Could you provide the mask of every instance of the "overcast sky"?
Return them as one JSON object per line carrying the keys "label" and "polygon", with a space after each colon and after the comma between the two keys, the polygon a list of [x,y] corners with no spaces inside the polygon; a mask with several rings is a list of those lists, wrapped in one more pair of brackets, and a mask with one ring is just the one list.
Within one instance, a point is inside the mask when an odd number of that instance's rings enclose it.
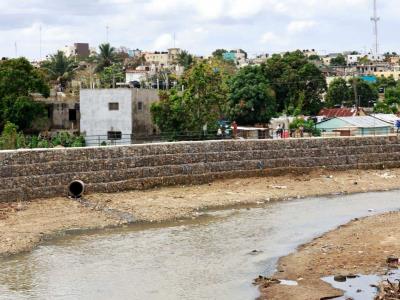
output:
{"label": "overcast sky", "polygon": [[[372,13],[372,0],[0,0],[0,56],[15,57],[15,42],[18,56],[26,56],[32,59],[39,58],[40,27],[42,27],[43,56],[75,42],[88,42],[92,46],[96,46],[106,40],[106,26],[109,25],[109,40],[114,47],[123,46],[145,50],[162,50],[174,46],[174,32],[176,37],[176,46],[186,49],[195,54],[205,55],[217,48],[243,48],[251,55],[295,49],[303,49],[314,48],[323,53],[347,50],[369,51],[373,46],[372,24],[370,20]],[[381,50],[400,51],[398,36],[400,4],[400,0],[378,0],[380,23],[380,38]]]}

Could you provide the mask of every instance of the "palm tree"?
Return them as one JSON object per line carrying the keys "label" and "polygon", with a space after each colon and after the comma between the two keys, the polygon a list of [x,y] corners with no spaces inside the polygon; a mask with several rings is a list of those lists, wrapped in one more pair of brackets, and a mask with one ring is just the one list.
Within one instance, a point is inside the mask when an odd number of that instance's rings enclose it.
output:
{"label": "palm tree", "polygon": [[187,51],[183,50],[178,56],[177,60],[178,64],[182,66],[186,69],[187,69],[193,64],[194,60],[194,59],[193,55],[189,54]]}
{"label": "palm tree", "polygon": [[55,54],[50,56],[50,58],[42,64],[42,67],[47,70],[49,74],[51,79],[55,80],[59,83],[65,88],[66,84],[73,76],[75,70],[77,66],[73,59],[66,57],[63,51],[59,51]]}
{"label": "palm tree", "polygon": [[112,65],[114,61],[115,57],[115,51],[117,50],[108,43],[104,43],[106,44],[101,44],[99,47],[100,52],[98,56],[98,61],[97,72],[103,71],[102,70],[106,67],[108,67]]}

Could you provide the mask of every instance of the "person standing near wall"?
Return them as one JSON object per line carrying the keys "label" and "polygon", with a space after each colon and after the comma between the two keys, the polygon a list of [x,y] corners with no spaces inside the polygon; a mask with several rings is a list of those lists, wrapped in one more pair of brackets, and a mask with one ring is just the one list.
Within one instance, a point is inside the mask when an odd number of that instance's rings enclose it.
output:
{"label": "person standing near wall", "polygon": [[233,121],[232,125],[233,131],[233,139],[236,139],[237,138],[238,126],[236,122],[237,121]]}

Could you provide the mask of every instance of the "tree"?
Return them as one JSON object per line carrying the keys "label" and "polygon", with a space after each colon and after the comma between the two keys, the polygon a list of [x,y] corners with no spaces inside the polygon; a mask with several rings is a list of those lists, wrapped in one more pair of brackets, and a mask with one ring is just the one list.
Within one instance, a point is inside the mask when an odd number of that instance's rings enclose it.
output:
{"label": "tree", "polygon": [[50,56],[49,60],[43,62],[42,66],[49,74],[51,79],[56,80],[64,89],[66,86],[68,81],[73,77],[74,71],[77,67],[77,65],[74,60],[65,56],[64,52],[59,51],[55,54]]}
{"label": "tree", "polygon": [[223,68],[213,67],[212,63],[205,61],[199,61],[186,71],[181,80],[179,86],[184,87],[184,91],[181,92],[174,88],[167,92],[162,92],[160,102],[152,105],[151,110],[153,119],[162,132],[201,132],[204,125],[207,125],[209,130],[215,129],[219,118],[225,112],[228,89]]}
{"label": "tree", "polygon": [[363,65],[367,65],[371,63],[371,62],[368,58],[368,56],[365,56],[358,59],[358,64]]}
{"label": "tree", "polygon": [[375,84],[377,88],[383,88],[385,89],[390,88],[394,88],[397,86],[397,82],[394,78],[393,75],[388,76],[390,77],[383,77],[385,76],[377,77],[377,81],[376,84]]}
{"label": "tree", "polygon": [[34,120],[43,117],[46,113],[43,104],[33,101],[32,93],[41,93],[45,98],[49,96],[50,91],[43,74],[39,70],[34,68],[24,57],[17,59],[5,60],[0,62],[0,129],[4,126],[7,121],[12,122],[22,130],[29,128]]}
{"label": "tree", "polygon": [[350,102],[351,98],[351,92],[350,88],[347,83],[343,78],[337,78],[332,81],[329,86],[325,100],[326,100],[326,105],[329,107],[333,107],[336,105],[340,105],[347,104]]}
{"label": "tree", "polygon": [[103,70],[100,74],[100,81],[102,86],[106,88],[115,88],[116,83],[123,82],[125,82],[125,75],[123,67],[121,63],[117,63],[103,69]]}
{"label": "tree", "polygon": [[184,50],[180,53],[179,53],[177,61],[179,65],[183,66],[186,69],[190,68],[194,61],[194,59],[193,55],[190,54],[186,51]]}
{"label": "tree", "polygon": [[347,65],[346,58],[345,59],[344,55],[340,54],[336,57],[331,59],[330,65],[333,66],[345,66]]}
{"label": "tree", "polygon": [[23,135],[21,135],[18,131],[18,127],[14,124],[10,122],[6,122],[4,129],[0,136],[0,150],[18,149],[20,147],[20,143],[23,142]]}
{"label": "tree", "polygon": [[387,88],[385,94],[385,98],[384,100],[377,103],[374,108],[374,111],[380,113],[398,113],[400,104],[400,87],[396,85],[396,87]]}
{"label": "tree", "polygon": [[[370,106],[377,101],[379,97],[378,92],[374,86],[373,84],[370,84],[361,79],[357,78],[349,80],[349,82],[352,86],[352,88],[350,88],[350,98],[353,104],[357,104],[362,107],[368,107]],[[357,94],[358,99],[357,100],[358,103],[355,103],[356,99],[355,100],[354,90],[353,83],[354,85],[354,80],[356,81],[355,82]]]}
{"label": "tree", "polygon": [[223,59],[223,57],[224,53],[228,53],[229,52],[225,49],[219,49],[215,50],[212,54],[212,56],[219,59]]}
{"label": "tree", "polygon": [[186,108],[181,94],[175,89],[168,91],[160,91],[160,100],[158,103],[154,103],[151,107],[151,112],[153,121],[163,133],[180,133],[184,132],[187,128],[186,120],[187,120]]}
{"label": "tree", "polygon": [[232,120],[236,120],[239,124],[248,125],[253,125],[257,123],[269,123],[270,119],[276,114],[276,104],[275,93],[269,84],[268,80],[265,76],[263,69],[259,66],[249,66],[240,70],[232,79],[230,83],[230,92],[228,105],[229,109],[229,115]]}
{"label": "tree", "polygon": [[314,55],[311,55],[307,58],[311,61],[321,61],[321,59],[319,55],[313,54]]}
{"label": "tree", "polygon": [[197,63],[184,74],[183,83],[186,88],[183,95],[183,99],[187,106],[187,110],[190,116],[189,128],[193,131],[201,131],[202,128],[206,123],[210,129],[216,126],[217,120],[224,114],[226,101],[228,93],[228,88],[222,69],[214,66],[204,61],[202,61]]}
{"label": "tree", "polygon": [[274,55],[262,66],[266,76],[276,94],[277,108],[278,113],[283,112],[290,114],[297,113],[308,115],[314,115],[320,110],[321,106],[322,95],[326,89],[326,80],[320,69],[308,60],[300,50],[293,52],[289,52],[283,55]]}
{"label": "tree", "polygon": [[100,72],[106,67],[108,67],[112,65],[115,60],[115,51],[117,50],[108,43],[104,44],[101,44],[99,47],[100,52],[98,56],[98,62],[97,71]]}

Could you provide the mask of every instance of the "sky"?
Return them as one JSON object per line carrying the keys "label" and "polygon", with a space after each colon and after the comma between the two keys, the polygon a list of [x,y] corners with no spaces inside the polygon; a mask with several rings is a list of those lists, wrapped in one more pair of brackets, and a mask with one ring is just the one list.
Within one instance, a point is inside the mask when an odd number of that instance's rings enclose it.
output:
{"label": "sky", "polygon": [[[299,49],[315,49],[322,54],[347,50],[370,51],[373,46],[373,29],[371,21],[373,0],[0,0],[0,57],[25,56],[33,60],[51,53],[76,42],[88,42],[92,48],[107,41],[107,26],[109,27],[108,41],[116,47],[124,46],[131,49],[154,50],[164,50],[175,45],[197,55],[207,55],[217,48],[234,49],[242,48],[252,56],[260,54]],[[378,0],[378,13],[381,19],[379,26],[381,52],[392,51],[400,51],[397,30],[400,26],[400,0]],[[42,51],[40,51],[40,28],[42,28]]]}

